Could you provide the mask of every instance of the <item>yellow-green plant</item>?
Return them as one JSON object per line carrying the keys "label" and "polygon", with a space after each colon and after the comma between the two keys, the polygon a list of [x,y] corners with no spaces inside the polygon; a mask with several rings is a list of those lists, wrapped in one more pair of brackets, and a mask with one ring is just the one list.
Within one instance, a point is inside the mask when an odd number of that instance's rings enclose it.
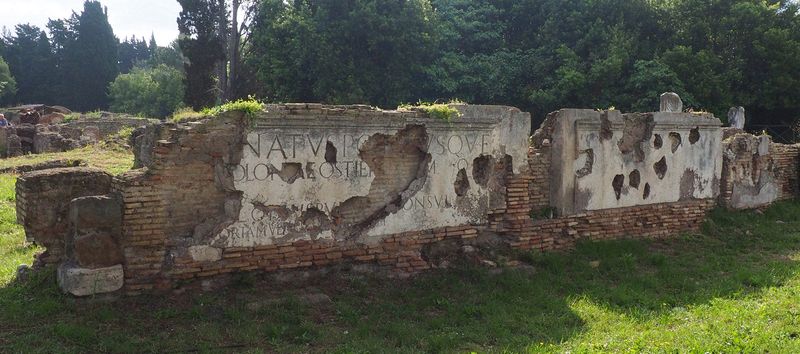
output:
{"label": "yellow-green plant", "polygon": [[414,105],[406,104],[398,106],[398,110],[420,110],[426,113],[429,117],[443,120],[447,122],[451,122],[461,116],[461,113],[456,109],[450,106],[456,104],[463,104],[463,102],[457,100],[453,100],[445,104],[441,103],[435,103],[423,102],[421,101]]}

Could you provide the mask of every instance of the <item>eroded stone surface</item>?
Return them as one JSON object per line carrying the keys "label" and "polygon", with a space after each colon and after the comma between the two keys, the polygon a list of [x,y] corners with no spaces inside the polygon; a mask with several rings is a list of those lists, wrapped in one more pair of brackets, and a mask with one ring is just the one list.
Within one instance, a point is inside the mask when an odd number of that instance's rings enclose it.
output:
{"label": "eroded stone surface", "polygon": [[110,195],[103,196],[90,196],[73,199],[70,204],[69,217],[70,229],[66,241],[68,260],[74,260],[78,267],[93,269],[109,267],[124,262],[124,258],[119,242],[121,235],[122,212],[121,203],[118,199]]}
{"label": "eroded stone surface", "polygon": [[[675,202],[688,199],[708,199],[717,197],[722,164],[721,157],[721,122],[712,116],[688,113],[647,113],[623,114],[617,111],[571,110],[562,110],[551,116],[548,130],[552,134],[540,133],[539,139],[552,141],[552,156],[550,182],[551,205],[559,209],[559,215],[570,215],[586,211],[649,204]],[[686,170],[691,171],[693,177],[689,182],[683,175]],[[664,137],[668,137],[669,144],[665,141]]]}
{"label": "eroded stone surface", "polygon": [[374,113],[347,119],[309,115],[299,116],[284,111],[288,106],[267,106],[267,113],[254,120],[254,126],[245,130],[240,162],[227,166],[227,176],[219,179],[231,181],[230,189],[241,194],[241,206],[235,219],[210,239],[209,244],[218,247],[247,247],[302,240],[323,240],[376,242],[384,235],[455,225],[486,223],[490,209],[504,207],[506,175],[527,167],[527,135],[530,125],[529,115],[507,107],[455,105],[463,115],[450,123],[429,118],[413,113],[403,119],[374,117]]}
{"label": "eroded stone surface", "polygon": [[732,128],[743,130],[746,122],[745,108],[740,106],[738,107],[731,107],[727,114],[728,118],[729,126]]}
{"label": "eroded stone surface", "polygon": [[679,113],[683,112],[683,103],[679,95],[673,92],[667,92],[660,96],[660,112]]}
{"label": "eroded stone surface", "polygon": [[222,259],[222,250],[218,248],[202,245],[197,246],[192,246],[188,248],[188,252],[193,260],[199,262],[214,262]]}
{"label": "eroded stone surface", "polygon": [[124,284],[124,273],[122,265],[117,265],[109,267],[96,269],[90,269],[82,268],[70,263],[62,263],[58,268],[57,276],[59,287],[66,293],[76,296],[81,297],[113,292],[120,290]]}
{"label": "eroded stone surface", "polygon": [[767,135],[757,136],[745,133],[739,133],[724,141],[724,167],[722,177],[723,188],[722,203],[733,209],[752,209],[768,205],[777,200],[780,194],[780,190],[777,180],[774,160],[770,153],[771,139]]}

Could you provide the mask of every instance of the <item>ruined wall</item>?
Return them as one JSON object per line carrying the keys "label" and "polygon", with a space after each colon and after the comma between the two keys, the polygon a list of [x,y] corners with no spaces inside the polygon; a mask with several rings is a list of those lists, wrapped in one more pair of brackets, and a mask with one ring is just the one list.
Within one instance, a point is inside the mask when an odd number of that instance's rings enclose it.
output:
{"label": "ruined wall", "polygon": [[17,179],[16,190],[16,204],[17,222],[24,227],[27,240],[46,248],[46,253],[39,259],[45,263],[50,264],[59,263],[65,259],[65,238],[68,232],[69,220],[68,215],[70,202],[76,198],[108,193],[111,188],[111,176],[104,171],[83,167],[74,167],[43,170],[24,173]]}
{"label": "ruined wall", "polygon": [[724,130],[726,138],[723,142],[723,157],[724,161],[721,181],[720,204],[731,209],[753,209],[767,206],[778,200],[794,198],[798,196],[798,168],[800,156],[800,145],[788,145],[773,143],[768,135],[757,136],[735,129],[728,128]]}
{"label": "ruined wall", "polygon": [[268,270],[322,265],[342,259],[410,272],[423,266],[421,245],[445,238],[473,238],[489,221],[490,215],[506,208],[506,177],[528,170],[527,133],[530,128],[530,116],[509,107],[485,106],[456,106],[462,116],[450,122],[432,119],[422,112],[381,111],[358,106],[344,107],[300,104],[267,106],[265,112],[251,118],[233,114],[207,121],[166,127],[167,137],[156,144],[151,163],[144,163],[146,170],[130,172],[115,179],[113,188],[122,195],[124,212],[122,246],[126,259],[126,288],[132,292],[170,286],[177,279],[200,277],[242,270]]}
{"label": "ruined wall", "polygon": [[266,105],[266,111],[250,117],[236,112],[184,124],[167,123],[138,129],[132,136],[138,169],[113,178],[79,169],[24,175],[18,185],[18,214],[29,238],[47,247],[50,262],[66,259],[58,270],[62,289],[76,295],[91,293],[88,285],[101,283],[108,292],[121,288],[130,295],[213,283],[217,277],[237,272],[324,272],[335,268],[400,277],[444,265],[447,257],[465,255],[463,249],[507,247],[548,251],[572,248],[577,241],[633,237],[667,237],[697,230],[718,201],[730,204],[742,184],[770,179],[777,200],[797,196],[800,145],[777,145],[738,131],[727,131],[725,143],[719,121],[711,116],[679,113],[622,114],[613,111],[563,110],[550,115],[528,143],[529,115],[505,106],[456,106],[463,116],[451,122],[431,119],[418,111],[383,111],[361,106],[326,106],[315,104]]}
{"label": "ruined wall", "polygon": [[718,193],[722,165],[721,146],[722,134],[720,121],[709,114],[671,113],[666,112],[622,114],[618,111],[571,110],[553,112],[545,122],[535,141],[550,140],[552,153],[550,184],[551,188],[551,205],[558,209],[559,215],[572,215],[588,211],[642,205],[715,198]]}
{"label": "ruined wall", "polygon": [[773,162],[775,174],[775,178],[779,187],[779,192],[778,199],[781,200],[791,199],[800,197],[800,144],[789,145],[772,143],[770,147],[770,152]]}
{"label": "ruined wall", "polygon": [[65,123],[59,124],[65,131],[71,130],[77,133],[70,137],[77,140],[80,136],[80,133],[89,127],[96,127],[99,134],[98,138],[103,139],[118,132],[123,128],[128,127],[135,128],[150,124],[157,124],[159,121],[155,119],[148,119],[133,117],[129,117],[112,114],[104,118],[87,118],[85,117]]}

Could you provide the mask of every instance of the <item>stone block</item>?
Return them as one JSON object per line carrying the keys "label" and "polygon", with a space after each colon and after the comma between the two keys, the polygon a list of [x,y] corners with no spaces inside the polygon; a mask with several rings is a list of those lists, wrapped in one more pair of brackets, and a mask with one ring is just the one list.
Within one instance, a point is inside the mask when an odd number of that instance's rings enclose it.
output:
{"label": "stone block", "polygon": [[96,269],[91,269],[81,268],[74,264],[66,262],[58,267],[57,277],[59,286],[64,292],[75,296],[81,297],[113,292],[121,289],[124,284],[124,273],[122,265],[120,264],[109,267]]}
{"label": "stone block", "polygon": [[66,240],[67,252],[68,259],[74,260],[80,267],[93,269],[107,267],[124,262],[124,257],[118,241],[121,235],[122,209],[120,200],[112,196],[92,196],[76,198],[70,202],[69,216],[70,230]]}
{"label": "stone block", "polygon": [[202,245],[198,246],[192,246],[187,249],[190,255],[195,262],[212,262],[219,261],[222,257],[222,250],[218,248],[207,246]]}

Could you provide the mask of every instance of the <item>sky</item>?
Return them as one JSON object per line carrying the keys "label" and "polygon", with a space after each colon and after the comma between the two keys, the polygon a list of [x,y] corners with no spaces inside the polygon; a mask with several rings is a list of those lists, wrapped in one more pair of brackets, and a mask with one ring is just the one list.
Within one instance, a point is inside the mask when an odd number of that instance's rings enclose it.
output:
{"label": "sky", "polygon": [[[121,40],[134,35],[138,38],[144,37],[147,41],[153,33],[159,46],[167,45],[179,35],[176,20],[181,7],[176,0],[100,0],[101,4],[108,8],[109,21],[117,37]],[[0,0],[0,28],[5,27],[12,32],[14,26],[21,23],[29,23],[45,29],[48,19],[68,18],[73,10],[78,13],[83,9],[84,0]]]}

